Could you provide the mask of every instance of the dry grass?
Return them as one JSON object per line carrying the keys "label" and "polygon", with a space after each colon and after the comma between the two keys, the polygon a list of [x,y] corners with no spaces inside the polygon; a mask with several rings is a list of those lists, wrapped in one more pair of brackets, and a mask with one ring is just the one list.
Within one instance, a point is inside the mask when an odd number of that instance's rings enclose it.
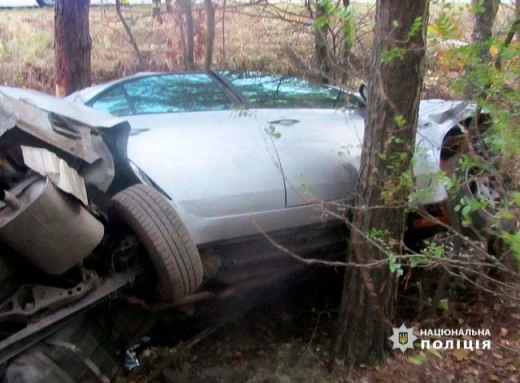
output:
{"label": "dry grass", "polygon": [[[312,77],[313,67],[313,41],[311,21],[304,7],[293,5],[278,6],[260,5],[252,7],[239,6],[228,2],[225,17],[225,36],[223,41],[222,26],[222,3],[217,9],[217,28],[214,67],[287,73]],[[54,89],[53,56],[53,9],[4,9],[0,15],[0,84],[37,89],[52,93]],[[91,33],[93,42],[92,61],[93,83],[99,83],[134,73],[138,70],[136,56],[118,19],[113,6],[97,6],[90,9]],[[154,20],[148,6],[124,7],[124,14],[131,26],[146,62],[146,70],[178,71],[183,69],[181,44],[176,16],[165,14]],[[352,79],[353,85],[367,79],[374,12],[374,6],[357,3],[354,8],[356,31],[352,64],[354,68]],[[445,95],[450,82],[461,73],[455,62],[452,68],[441,68],[438,57],[442,47],[432,44],[428,61],[427,86],[431,95]],[[196,42],[195,53],[197,63],[201,65],[204,53],[205,17],[203,9],[195,9]],[[468,9],[457,9],[452,12],[460,14],[454,19],[460,32],[457,38],[463,41],[470,41],[471,19]],[[513,10],[504,5],[497,23],[498,29],[503,30],[512,17]],[[439,5],[431,9],[432,23],[442,12]]]}

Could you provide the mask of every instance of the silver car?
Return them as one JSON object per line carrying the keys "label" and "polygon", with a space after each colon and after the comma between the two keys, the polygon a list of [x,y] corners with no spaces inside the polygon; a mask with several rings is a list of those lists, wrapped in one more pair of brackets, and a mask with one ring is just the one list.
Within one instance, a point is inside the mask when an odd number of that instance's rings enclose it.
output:
{"label": "silver car", "polygon": [[[59,324],[125,288],[141,306],[154,311],[192,307],[187,312],[202,314],[229,309],[229,300],[251,303],[251,297],[264,297],[274,286],[287,286],[312,269],[297,257],[333,260],[344,255],[347,236],[345,221],[349,214],[348,206],[357,182],[364,126],[365,103],[361,95],[338,87],[324,86],[294,77],[246,72],[206,72],[202,73],[144,73],[77,92],[64,100],[30,90],[0,87],[0,303],[2,324],[16,323],[15,330],[0,334],[0,365],[51,332]],[[415,150],[414,173],[419,191],[414,204],[445,223],[448,194],[436,175],[441,169],[451,174],[464,147],[466,127],[472,117],[474,106],[465,102],[430,100],[422,102]],[[408,233],[418,237],[439,232],[438,222],[411,215]],[[488,182],[470,181],[461,193],[496,198]],[[486,212],[475,211],[475,223],[487,218]]]}
{"label": "silver car", "polygon": [[[364,127],[364,102],[360,96],[340,88],[320,85],[295,77],[247,72],[214,71],[205,73],[143,73],[106,84],[94,86],[71,95],[68,99],[128,119],[134,131],[127,150],[131,161],[169,196],[198,246],[255,234],[260,230],[270,232],[319,223],[325,218],[323,203],[350,199],[357,180]],[[421,102],[419,127],[417,137],[415,174],[418,187],[422,189],[420,205],[435,205],[447,200],[445,188],[430,176],[441,169],[444,137],[463,134],[461,124],[472,115],[472,107],[468,103],[437,100]]]}

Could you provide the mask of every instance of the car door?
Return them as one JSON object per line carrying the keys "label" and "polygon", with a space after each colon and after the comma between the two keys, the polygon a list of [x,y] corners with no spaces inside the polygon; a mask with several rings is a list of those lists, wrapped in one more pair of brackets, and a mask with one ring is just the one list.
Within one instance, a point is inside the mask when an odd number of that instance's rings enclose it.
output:
{"label": "car door", "polygon": [[249,102],[250,109],[264,128],[264,132],[271,136],[279,157],[285,179],[287,196],[286,207],[292,207],[326,201],[334,201],[349,198],[352,194],[357,181],[364,127],[364,114],[363,103],[354,96],[337,88],[324,86],[294,77],[279,75],[267,75],[255,73],[224,72],[223,74],[230,83],[239,90]]}
{"label": "car door", "polygon": [[129,143],[129,157],[161,187],[185,213],[187,224],[198,243],[229,238],[254,233],[253,226],[246,218],[259,214],[283,210],[285,206],[285,187],[279,161],[274,146],[254,117],[233,107],[233,100],[210,75],[203,73],[184,73],[147,76],[118,84],[91,102],[92,107],[121,115],[126,115],[134,131]]}

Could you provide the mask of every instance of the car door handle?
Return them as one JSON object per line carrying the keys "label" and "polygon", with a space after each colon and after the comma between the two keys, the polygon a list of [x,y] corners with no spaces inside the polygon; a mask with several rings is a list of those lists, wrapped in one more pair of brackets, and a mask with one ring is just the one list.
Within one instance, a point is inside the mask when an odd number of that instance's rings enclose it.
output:
{"label": "car door handle", "polygon": [[300,122],[299,120],[295,119],[279,119],[275,120],[271,120],[267,122],[270,124],[273,124],[286,126],[290,126]]}

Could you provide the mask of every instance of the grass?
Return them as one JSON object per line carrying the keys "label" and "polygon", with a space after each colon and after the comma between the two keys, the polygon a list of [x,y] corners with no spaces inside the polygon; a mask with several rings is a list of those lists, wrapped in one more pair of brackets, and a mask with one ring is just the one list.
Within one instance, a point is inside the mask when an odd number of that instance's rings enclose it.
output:
{"label": "grass", "polygon": [[[225,36],[222,35],[222,7],[220,3],[216,15],[217,24],[214,67],[284,73],[312,77],[313,61],[313,29],[306,10],[299,5],[291,4],[275,7],[268,5],[245,7],[229,2],[225,15]],[[54,93],[53,9],[4,9],[0,15],[0,84],[38,89],[50,93]],[[138,69],[137,59],[113,6],[98,6],[90,8],[90,25],[93,44],[92,57],[92,77],[95,84],[135,73]],[[164,13],[158,19],[152,19],[150,6],[124,7],[124,12],[146,61],[145,70],[176,71],[183,70],[181,45],[176,16]],[[354,12],[356,31],[352,62],[354,69],[351,86],[368,79],[368,69],[374,13],[374,6],[365,4],[355,4]],[[439,67],[447,64],[438,58],[441,48],[433,44],[429,54],[426,84],[433,95],[442,94],[452,79],[461,73],[455,62],[451,64],[452,68]],[[456,19],[457,39],[470,42],[471,18],[467,9],[444,9],[439,5],[433,5],[431,11],[431,24],[443,12],[460,12]],[[196,35],[195,40],[195,56],[197,64],[202,65],[204,53],[205,25],[205,15],[202,9],[196,9],[194,13]],[[515,10],[505,5],[500,13],[497,24],[503,30]],[[341,46],[341,37],[338,24],[335,29],[336,46]]]}

